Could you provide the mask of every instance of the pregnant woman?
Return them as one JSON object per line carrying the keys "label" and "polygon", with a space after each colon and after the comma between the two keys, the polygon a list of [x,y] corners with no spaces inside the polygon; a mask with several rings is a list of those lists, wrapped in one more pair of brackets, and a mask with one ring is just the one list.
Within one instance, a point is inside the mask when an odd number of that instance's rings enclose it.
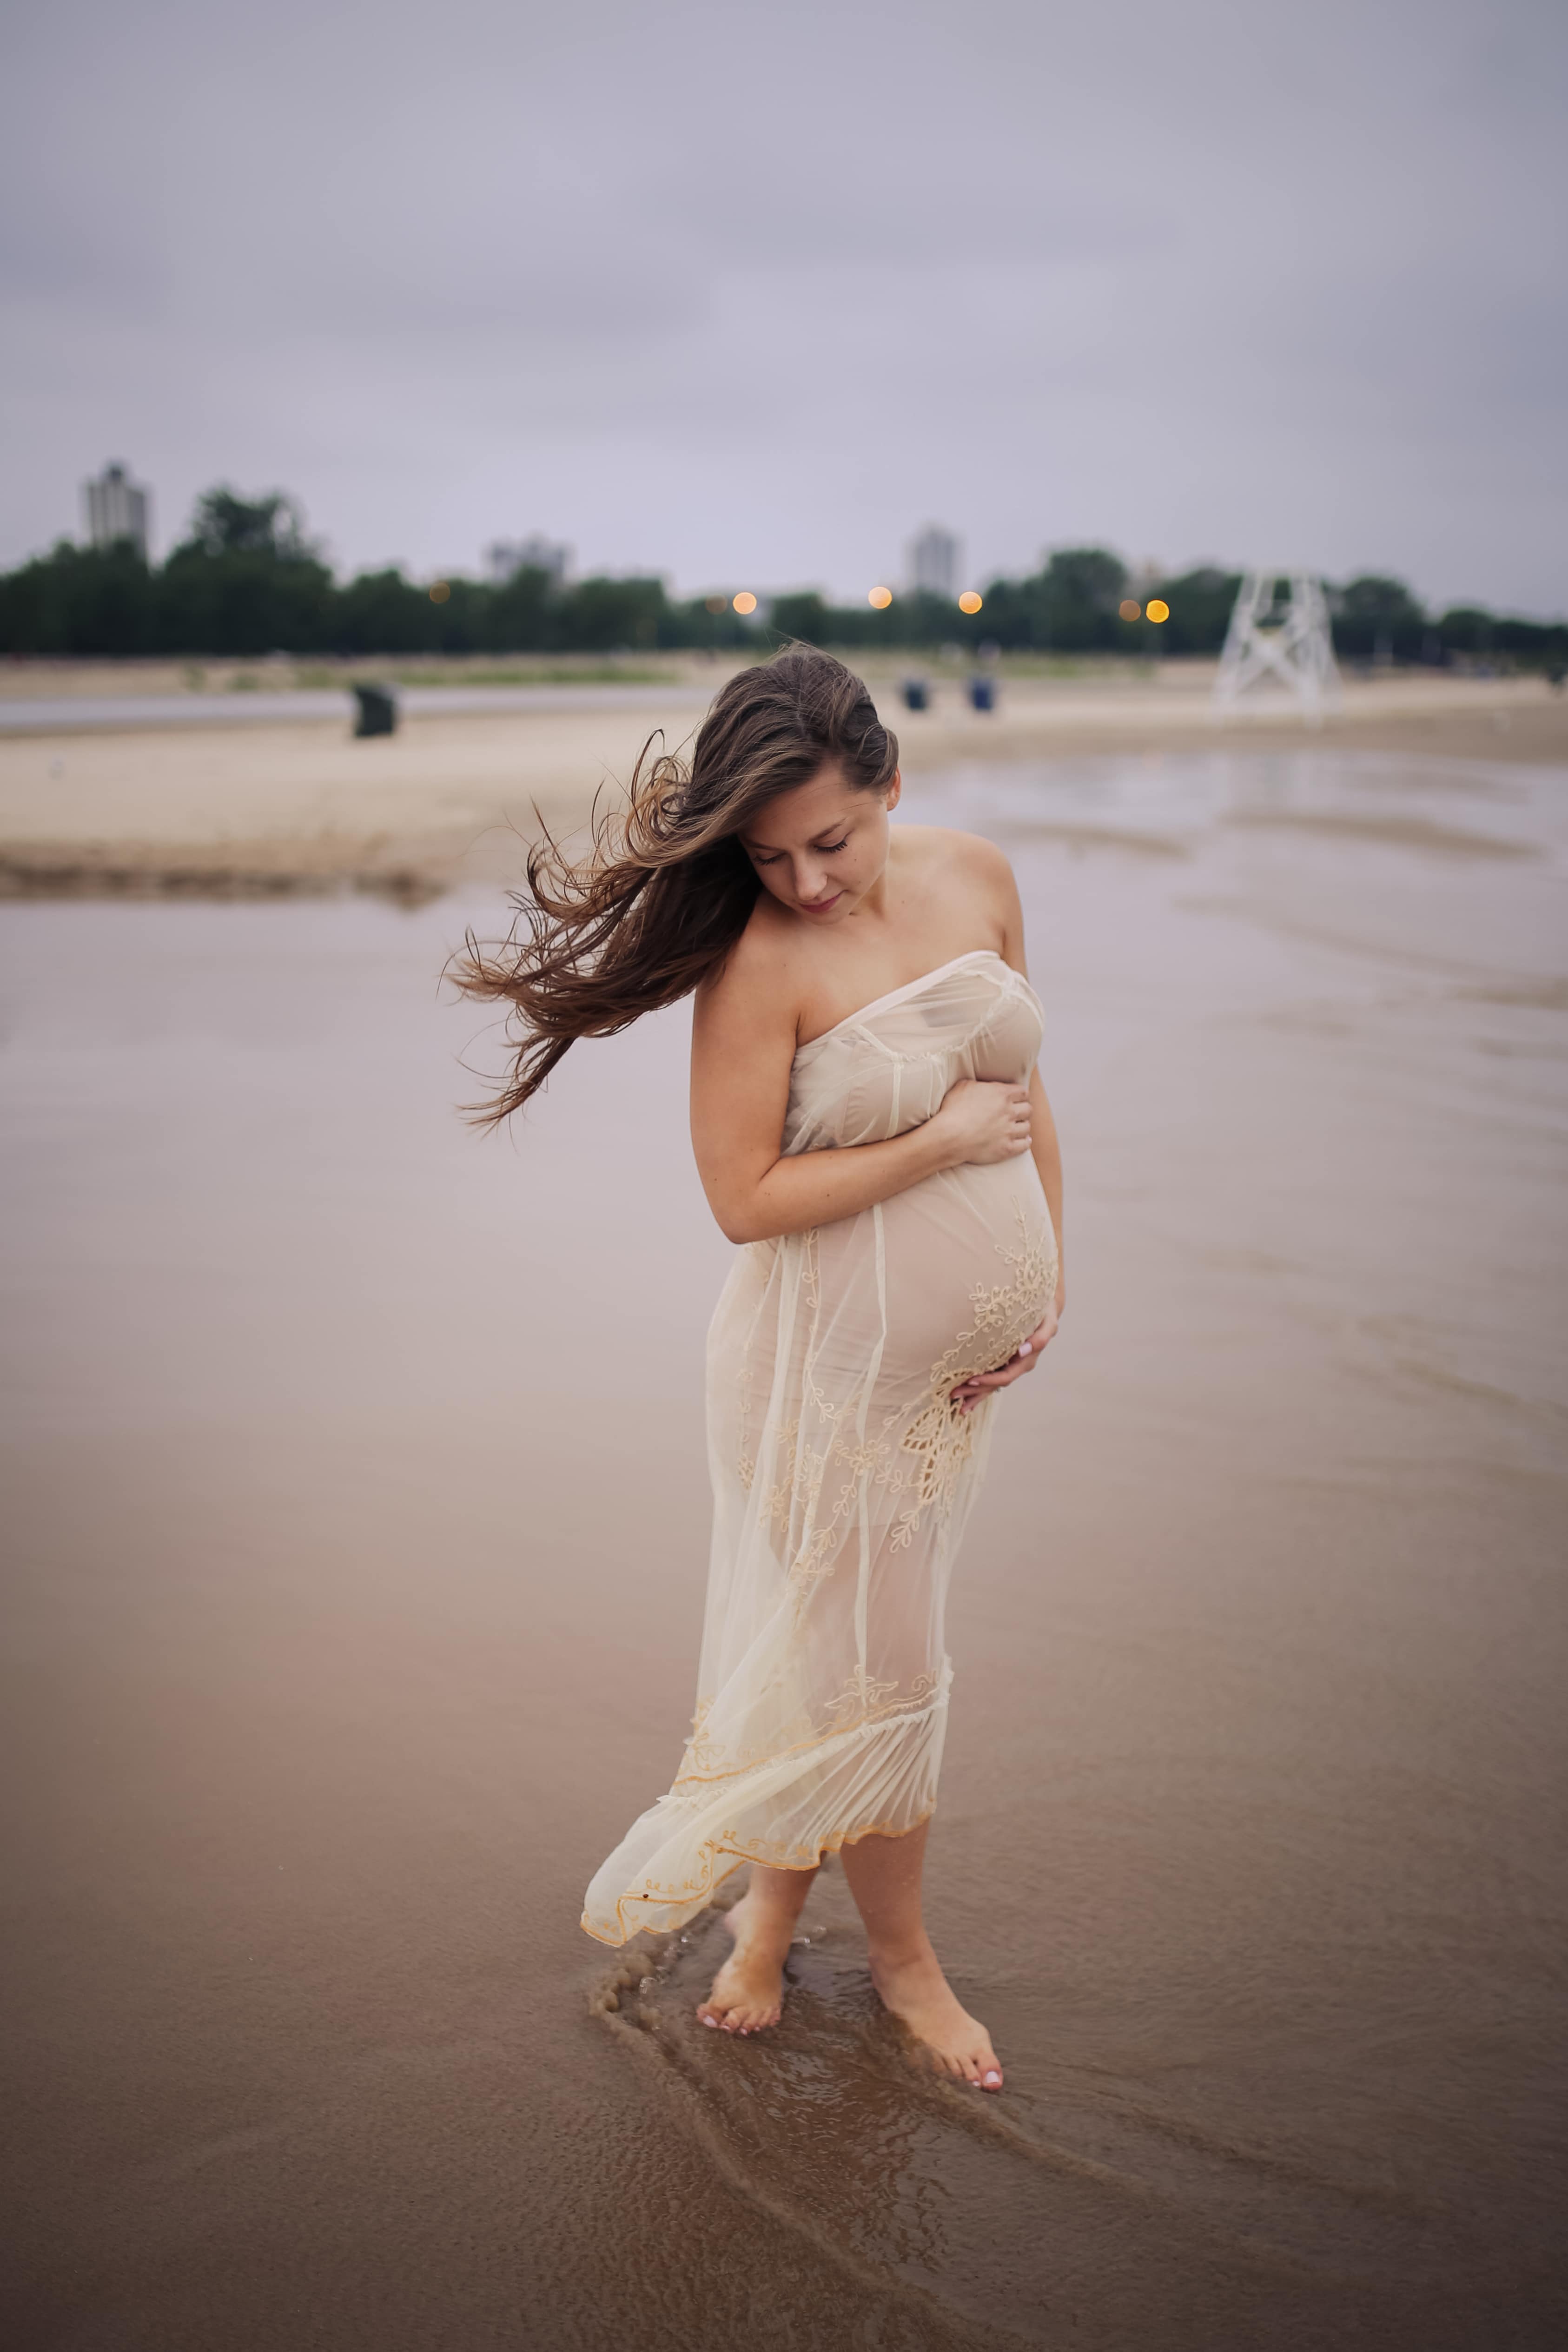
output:
{"label": "pregnant woman", "polygon": [[520,1035],[514,1066],[489,1116],[521,1107],[578,1036],[607,1034],[695,990],[691,1110],[697,1165],[717,1223],[740,1249],[710,1327],[707,1393],[714,1528],[696,1719],[675,1784],[631,1829],[589,1886],[584,1927],[608,1944],[687,1921],[739,1864],[752,1865],[747,1894],[727,1915],[734,1947],[699,2013],[707,2026],[748,2034],[778,2020],[790,1938],[822,1856],[837,1851],[865,1924],[877,1992],[946,2073],[986,2090],[1003,2084],[991,2039],[948,1987],[921,1921],[921,1876],[941,1764],[950,1680],[942,1622],[952,1561],[982,1473],[994,1392],[1035,1368],[1062,1311],[1060,1156],[1038,1074],[1041,1012],[1025,976],[1019,898],[1005,857],[972,835],[888,823],[900,795],[896,747],[860,681],[829,656],[796,648],[730,681],[699,730],[689,764],[644,756],[625,816],[599,824],[592,856],[573,866],[550,845],[531,857],[522,933],[495,952],[470,945],[458,976],[471,993],[510,1001]]}

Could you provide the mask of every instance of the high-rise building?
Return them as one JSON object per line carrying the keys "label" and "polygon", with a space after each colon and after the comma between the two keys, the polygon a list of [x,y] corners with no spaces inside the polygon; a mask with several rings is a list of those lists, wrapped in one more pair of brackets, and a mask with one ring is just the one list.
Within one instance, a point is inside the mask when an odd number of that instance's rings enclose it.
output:
{"label": "high-rise building", "polygon": [[952,533],[934,523],[927,525],[910,543],[907,555],[908,576],[910,589],[951,599],[959,593],[963,551],[962,541]]}
{"label": "high-rise building", "polygon": [[95,548],[106,549],[121,541],[130,541],[144,560],[148,552],[149,493],[132,480],[123,464],[108,463],[100,477],[82,485],[88,539]]}
{"label": "high-rise building", "polygon": [[520,541],[499,540],[489,544],[485,551],[487,570],[491,582],[502,585],[523,568],[543,571],[556,584],[563,583],[571,571],[573,551],[568,545],[552,541],[539,532]]}

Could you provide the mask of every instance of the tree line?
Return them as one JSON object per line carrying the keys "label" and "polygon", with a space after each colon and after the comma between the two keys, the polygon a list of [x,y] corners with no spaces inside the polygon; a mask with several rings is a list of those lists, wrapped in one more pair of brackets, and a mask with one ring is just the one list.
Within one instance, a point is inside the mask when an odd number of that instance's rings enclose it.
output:
{"label": "tree line", "polygon": [[[305,534],[298,506],[281,492],[249,500],[220,487],[198,499],[188,535],[161,565],[149,565],[131,542],[89,550],[66,542],[0,577],[0,653],[20,656],[259,656],[272,652],[344,656],[750,649],[791,637],[849,651],[995,650],[1043,654],[1216,654],[1223,643],[1241,575],[1206,566],[1162,581],[1134,580],[1116,555],[1096,547],[1056,551],[1031,577],[992,581],[975,614],[930,593],[897,595],[883,608],[834,605],[814,592],[778,595],[742,616],[728,594],[673,600],[658,577],[591,577],[569,583],[526,566],[499,583],[459,578],[419,585],[394,567],[338,582]],[[1456,656],[1559,670],[1568,658],[1568,625],[1533,623],[1467,606],[1432,614],[1399,580],[1368,574],[1329,592],[1336,650],[1348,660],[1443,663]],[[1150,624],[1142,610],[1155,597],[1169,608],[1163,624]]]}

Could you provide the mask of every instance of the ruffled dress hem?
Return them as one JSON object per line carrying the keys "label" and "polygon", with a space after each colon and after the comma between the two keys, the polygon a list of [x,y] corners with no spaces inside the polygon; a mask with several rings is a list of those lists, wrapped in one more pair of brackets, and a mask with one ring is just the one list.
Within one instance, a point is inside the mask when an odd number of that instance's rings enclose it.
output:
{"label": "ruffled dress hem", "polygon": [[[930,1705],[830,1736],[812,1752],[811,1778],[823,1782],[817,1807],[800,1803],[801,1766],[770,1759],[709,1789],[676,1788],[642,1817],[595,1878],[581,1923],[586,1934],[616,1948],[641,1931],[670,1932],[707,1907],[720,1885],[744,1864],[805,1872],[865,1835],[906,1835],[931,1818],[946,1725],[947,1692],[945,1685]],[[852,1770],[872,1801],[846,1819],[837,1780],[844,1768]],[[827,1816],[820,1827],[808,1822],[811,1809]]]}

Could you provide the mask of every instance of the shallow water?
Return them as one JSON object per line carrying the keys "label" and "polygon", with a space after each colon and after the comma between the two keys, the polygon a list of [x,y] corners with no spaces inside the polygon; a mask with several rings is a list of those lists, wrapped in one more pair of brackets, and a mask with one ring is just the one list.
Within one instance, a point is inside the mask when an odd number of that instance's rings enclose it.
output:
{"label": "shallow water", "polygon": [[910,813],[993,832],[1017,861],[1069,1170],[1069,1317],[1042,1370],[1002,1406],[991,1478],[954,1580],[952,1724],[931,1866],[937,1940],[1009,2065],[997,2102],[921,2078],[873,2001],[841,1876],[824,1873],[778,2035],[737,2045],[692,2026],[720,1925],[656,1951],[606,1956],[575,1927],[586,1876],[671,1770],[689,1712],[706,1544],[700,1341],[729,1251],[708,1223],[685,1143],[681,1013],[574,1055],[517,1139],[480,1144],[450,1117],[477,1017],[438,996],[441,955],[490,902],[5,909],[4,1450],[9,1549],[5,1751],[7,2334],[26,2346],[197,2347],[1546,2347],[1563,2336],[1563,1504],[1568,774],[1308,752],[978,769],[921,786]]}

